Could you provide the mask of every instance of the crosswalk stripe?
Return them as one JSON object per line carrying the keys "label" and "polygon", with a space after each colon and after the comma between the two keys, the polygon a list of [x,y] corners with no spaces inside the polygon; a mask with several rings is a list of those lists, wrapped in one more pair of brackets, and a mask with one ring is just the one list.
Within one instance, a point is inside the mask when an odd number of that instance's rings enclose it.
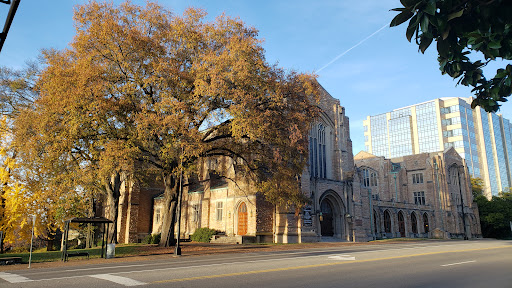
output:
{"label": "crosswalk stripe", "polygon": [[136,286],[148,284],[143,282],[142,282],[125,277],[118,276],[109,274],[99,274],[95,275],[90,275],[90,277],[92,277],[109,281],[126,286]]}
{"label": "crosswalk stripe", "polygon": [[3,279],[8,282],[13,283],[20,283],[34,281],[30,279],[23,276],[22,276],[15,274],[3,272],[0,272],[0,278]]}

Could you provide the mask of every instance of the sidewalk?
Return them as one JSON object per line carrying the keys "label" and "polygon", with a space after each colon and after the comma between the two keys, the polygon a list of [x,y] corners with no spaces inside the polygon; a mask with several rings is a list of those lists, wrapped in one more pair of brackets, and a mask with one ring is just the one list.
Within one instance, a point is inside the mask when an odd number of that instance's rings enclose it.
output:
{"label": "sidewalk", "polygon": [[[349,242],[322,242],[294,244],[221,244],[188,242],[181,243],[182,251],[182,257],[198,257],[208,255],[234,253],[242,253],[265,252],[308,249],[319,248],[360,246],[365,245],[398,244],[399,243],[413,243],[427,241],[431,240],[412,240],[390,240],[383,242],[361,242],[357,243]],[[175,259],[174,255],[174,247],[141,246],[139,249],[139,255],[129,256],[125,256],[109,259],[98,258],[88,259],[71,259],[66,262],[59,261],[35,263],[31,263],[31,269],[36,269],[58,267],[73,267],[97,264],[135,262],[156,260]],[[10,265],[0,266],[0,271],[5,271],[22,270],[28,268],[28,264]]]}

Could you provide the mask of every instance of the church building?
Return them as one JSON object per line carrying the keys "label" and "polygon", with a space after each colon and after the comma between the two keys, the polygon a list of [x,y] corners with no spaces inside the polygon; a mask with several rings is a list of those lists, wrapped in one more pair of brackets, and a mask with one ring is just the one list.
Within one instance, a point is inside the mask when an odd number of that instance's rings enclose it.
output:
{"label": "church building", "polygon": [[[219,231],[211,242],[238,243],[260,242],[293,243],[328,241],[341,241],[358,242],[386,238],[403,237],[448,238],[481,237],[477,206],[473,202],[464,161],[453,148],[443,152],[408,156],[397,159],[388,159],[361,152],[354,158],[349,130],[349,119],[339,101],[322,88],[322,95],[318,105],[321,110],[319,118],[314,121],[309,132],[309,162],[300,179],[301,190],[310,201],[299,211],[290,208],[275,206],[237,173],[236,166],[229,160],[220,158],[205,160],[200,166],[199,179],[190,179],[184,189],[181,214],[181,238],[188,238],[197,228],[206,227]],[[117,228],[119,242],[140,242],[149,234],[160,234],[163,217],[162,188],[146,188],[128,181],[124,183],[120,200]],[[216,173],[220,170],[228,174],[223,177]]]}

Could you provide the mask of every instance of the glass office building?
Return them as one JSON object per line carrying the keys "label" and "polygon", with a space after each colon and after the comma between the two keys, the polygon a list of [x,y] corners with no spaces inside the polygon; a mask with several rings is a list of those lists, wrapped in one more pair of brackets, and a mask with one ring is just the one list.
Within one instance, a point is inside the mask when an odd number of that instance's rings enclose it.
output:
{"label": "glass office building", "polygon": [[512,176],[511,172],[512,164],[512,126],[509,121],[498,114],[485,112],[482,108],[471,109],[472,98],[440,98],[434,100],[393,110],[393,111],[374,116],[368,116],[364,123],[365,147],[367,152],[377,156],[392,158],[415,154],[440,151],[453,147],[465,160],[470,174],[474,177],[479,177],[484,180],[486,196],[490,197],[512,186]]}

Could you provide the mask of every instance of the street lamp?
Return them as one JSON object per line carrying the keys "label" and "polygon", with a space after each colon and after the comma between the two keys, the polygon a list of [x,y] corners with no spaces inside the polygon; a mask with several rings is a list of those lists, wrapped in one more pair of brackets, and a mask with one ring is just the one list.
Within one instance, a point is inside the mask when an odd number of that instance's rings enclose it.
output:
{"label": "street lamp", "polygon": [[177,221],[178,221],[176,245],[175,247],[174,256],[181,256],[180,238],[181,232],[181,209],[182,203],[183,185],[182,180],[183,182],[183,168],[182,164],[183,160],[183,145],[182,148],[180,160],[180,175],[179,184],[177,210]]}

